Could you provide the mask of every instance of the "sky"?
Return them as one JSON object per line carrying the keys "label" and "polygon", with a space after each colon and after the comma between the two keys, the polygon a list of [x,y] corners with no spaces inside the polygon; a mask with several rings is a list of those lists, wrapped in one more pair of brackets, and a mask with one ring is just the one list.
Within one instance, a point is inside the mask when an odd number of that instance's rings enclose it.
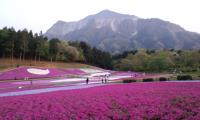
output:
{"label": "sky", "polygon": [[94,14],[106,9],[124,14],[136,15],[141,18],[159,18],[180,25],[184,28],[189,31],[196,32],[200,33],[200,15],[199,13],[200,9],[199,4],[200,6],[200,0],[0,0],[0,28],[6,27],[13,27],[17,30],[27,28],[28,30],[32,30],[39,33],[42,30],[44,34],[53,24],[59,20],[62,20],[67,22],[72,21],[77,21],[89,15]]}

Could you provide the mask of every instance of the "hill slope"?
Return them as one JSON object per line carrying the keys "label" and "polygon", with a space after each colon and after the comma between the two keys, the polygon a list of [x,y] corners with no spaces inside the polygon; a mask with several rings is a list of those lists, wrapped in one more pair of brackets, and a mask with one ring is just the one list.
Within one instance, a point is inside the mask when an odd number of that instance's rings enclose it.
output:
{"label": "hill slope", "polygon": [[133,15],[122,14],[107,10],[101,12],[94,15],[87,16],[87,17],[79,21],[75,22],[69,22],[59,21],[54,24],[45,34],[48,38],[58,38],[64,40],[68,40],[73,41],[75,40],[80,41],[84,41],[102,50],[107,51],[113,54],[115,54],[140,48],[155,49],[196,49],[200,48],[200,34],[190,32],[185,30],[178,25],[165,21],[158,19],[143,19]]}
{"label": "hill slope", "polygon": [[9,69],[16,68],[18,66],[30,66],[43,67],[58,68],[94,68],[94,66],[91,66],[86,64],[76,63],[72,63],[58,62],[41,61],[39,62],[38,60],[37,62],[33,60],[27,60],[21,61],[18,59],[14,59],[13,61],[10,59],[0,59],[0,71]]}

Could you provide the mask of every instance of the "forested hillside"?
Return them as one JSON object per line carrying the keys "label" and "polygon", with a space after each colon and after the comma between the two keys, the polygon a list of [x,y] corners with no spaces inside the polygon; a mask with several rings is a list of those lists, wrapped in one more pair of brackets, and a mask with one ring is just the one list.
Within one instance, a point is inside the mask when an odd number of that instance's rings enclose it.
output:
{"label": "forested hillside", "polygon": [[21,60],[30,59],[37,61],[43,60],[54,61],[75,62],[80,62],[89,64],[97,66],[104,68],[108,68],[111,69],[112,67],[112,61],[111,56],[109,53],[103,52],[95,48],[90,47],[90,46],[83,42],[66,42],[55,38],[55,39],[48,40],[47,38],[43,36],[42,32],[40,32],[40,34],[35,33],[34,35],[32,32],[25,29],[21,31],[17,31],[16,32],[14,28],[6,28],[6,27],[1,30],[0,31],[0,57],[3,58],[8,58],[12,59],[17,58]]}
{"label": "forested hillside", "polygon": [[40,34],[33,34],[32,32],[25,29],[21,31],[15,31],[14,28],[3,28],[0,32],[0,58],[8,58],[12,59],[16,58],[22,61],[26,59],[37,61],[45,60],[55,62],[55,61],[70,62],[77,62],[84,63],[107,69],[124,70],[140,71],[161,72],[163,71],[174,72],[180,71],[185,72],[196,72],[200,70],[200,50],[173,50],[175,49],[167,50],[154,50],[140,49],[133,51],[128,51],[121,54],[115,55],[112,56],[110,53],[102,51],[94,47],[90,46],[84,42],[68,42],[55,38],[48,40],[48,38],[44,37],[41,32]]}
{"label": "forested hillside", "polygon": [[200,71],[200,51],[196,50],[173,50],[175,49],[167,50],[149,50],[141,49],[135,51],[125,52],[122,54],[114,56],[113,59],[115,59],[115,64],[114,68],[121,70],[125,70],[142,71],[148,71],[150,72],[155,71],[160,72],[164,71],[175,72],[175,73],[180,72],[195,72]]}

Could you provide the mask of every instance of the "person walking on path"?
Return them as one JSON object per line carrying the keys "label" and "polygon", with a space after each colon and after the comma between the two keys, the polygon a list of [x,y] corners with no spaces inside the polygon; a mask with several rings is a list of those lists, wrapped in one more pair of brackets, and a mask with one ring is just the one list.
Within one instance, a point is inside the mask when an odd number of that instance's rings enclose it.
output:
{"label": "person walking on path", "polygon": [[33,85],[33,81],[34,80],[30,79],[30,84]]}
{"label": "person walking on path", "polygon": [[89,82],[89,78],[87,76],[86,83],[87,85]]}
{"label": "person walking on path", "polygon": [[108,75],[105,75],[105,83],[107,83],[108,77]]}
{"label": "person walking on path", "polygon": [[104,81],[103,77],[101,77],[102,83],[104,83]]}

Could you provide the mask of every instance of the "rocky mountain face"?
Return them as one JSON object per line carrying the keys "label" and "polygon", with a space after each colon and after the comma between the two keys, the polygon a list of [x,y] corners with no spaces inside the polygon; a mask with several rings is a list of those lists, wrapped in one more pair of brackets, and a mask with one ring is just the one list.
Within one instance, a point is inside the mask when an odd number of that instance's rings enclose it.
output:
{"label": "rocky mountain face", "polygon": [[59,21],[54,24],[45,34],[49,39],[54,38],[58,38],[62,40],[73,41],[84,41],[91,45],[96,47],[102,50],[107,51],[113,54],[117,54],[124,51],[128,51],[137,49],[141,48],[152,49],[200,49],[200,34],[190,32],[185,30],[178,25],[165,21],[158,19],[143,19],[136,16],[132,15],[121,14],[107,10],[105,10],[97,14],[88,16],[80,21],[74,22],[69,22]]}

